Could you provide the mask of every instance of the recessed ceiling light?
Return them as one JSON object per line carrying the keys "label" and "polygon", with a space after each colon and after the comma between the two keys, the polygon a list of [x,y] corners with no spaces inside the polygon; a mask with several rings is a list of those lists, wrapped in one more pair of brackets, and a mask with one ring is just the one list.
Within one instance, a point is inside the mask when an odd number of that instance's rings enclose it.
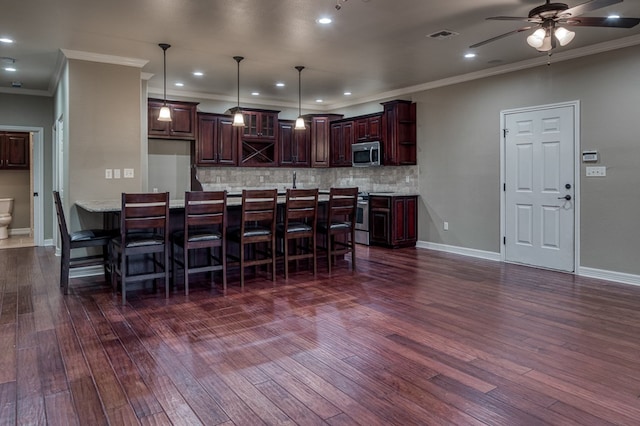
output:
{"label": "recessed ceiling light", "polygon": [[7,43],[13,43],[13,40],[9,38],[5,37],[1,37],[3,38],[0,38],[0,42]]}
{"label": "recessed ceiling light", "polygon": [[469,59],[477,57],[475,53],[466,53],[464,56],[464,57]]}
{"label": "recessed ceiling light", "polygon": [[323,101],[322,99],[316,99],[315,102],[320,103],[324,102]]}
{"label": "recessed ceiling light", "polygon": [[203,76],[204,74],[203,72],[197,71],[192,73],[194,74],[192,75],[197,76]]}
{"label": "recessed ceiling light", "polygon": [[184,83],[178,82],[177,83],[176,81],[175,86],[179,87],[183,87],[184,85]]}
{"label": "recessed ceiling light", "polygon": [[16,68],[8,67],[4,68],[5,71],[12,72],[16,72],[17,70]]}
{"label": "recessed ceiling light", "polygon": [[316,20],[320,24],[327,25],[331,23],[332,23],[332,19],[328,17],[322,17]]}
{"label": "recessed ceiling light", "polygon": [[348,91],[343,93],[345,94],[343,95],[347,96],[351,96],[352,94],[353,93]]}
{"label": "recessed ceiling light", "polygon": [[260,94],[259,92],[255,92],[255,91],[250,94],[253,96],[259,96]]}
{"label": "recessed ceiling light", "polygon": [[281,82],[277,82],[276,85],[276,87],[285,87],[285,83]]}

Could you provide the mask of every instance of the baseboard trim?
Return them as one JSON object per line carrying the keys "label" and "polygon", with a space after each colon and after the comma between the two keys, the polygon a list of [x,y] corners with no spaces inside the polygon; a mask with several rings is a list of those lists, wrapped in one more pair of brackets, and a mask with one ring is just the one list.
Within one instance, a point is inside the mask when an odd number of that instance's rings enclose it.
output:
{"label": "baseboard trim", "polygon": [[419,241],[415,244],[417,248],[422,248],[462,255],[494,261],[501,261],[501,255],[498,253],[468,248],[441,244],[423,241]]}
{"label": "baseboard trim", "polygon": [[[578,267],[575,274],[579,276],[604,280],[625,284],[640,286],[640,275],[629,274],[613,271],[584,267]],[[498,253],[466,248],[422,241],[418,241],[416,247],[473,257],[478,258],[495,261],[501,261],[501,255]]]}
{"label": "baseboard trim", "polygon": [[44,246],[47,247],[52,246],[54,245],[53,240],[54,239],[45,239],[43,243]]}
{"label": "baseboard trim", "polygon": [[31,229],[29,228],[9,228],[7,233],[11,236],[30,235],[31,233]]}
{"label": "baseboard trim", "polygon": [[585,277],[594,278],[611,281],[638,286],[640,286],[640,275],[628,274],[614,271],[604,270],[593,268],[583,267],[579,267],[577,273],[579,275]]}

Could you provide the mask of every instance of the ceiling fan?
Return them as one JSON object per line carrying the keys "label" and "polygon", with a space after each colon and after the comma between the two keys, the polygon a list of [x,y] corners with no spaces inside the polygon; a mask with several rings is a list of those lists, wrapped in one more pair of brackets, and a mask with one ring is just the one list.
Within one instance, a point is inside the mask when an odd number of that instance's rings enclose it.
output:
{"label": "ceiling fan", "polygon": [[541,52],[547,52],[555,48],[558,42],[563,47],[573,40],[575,33],[566,29],[564,26],[580,26],[622,28],[631,28],[640,23],[640,18],[600,17],[582,17],[580,16],[591,11],[622,2],[624,0],[591,0],[570,8],[565,3],[551,3],[550,0],[546,0],[546,3],[531,10],[527,17],[496,16],[487,18],[488,20],[523,21],[533,24],[491,38],[473,45],[469,48],[476,48],[514,34],[537,28],[527,39],[527,43]]}

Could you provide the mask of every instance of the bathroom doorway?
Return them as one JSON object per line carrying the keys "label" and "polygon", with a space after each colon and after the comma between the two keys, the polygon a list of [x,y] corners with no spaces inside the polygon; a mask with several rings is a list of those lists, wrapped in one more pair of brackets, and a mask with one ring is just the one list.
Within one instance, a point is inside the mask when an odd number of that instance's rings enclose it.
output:
{"label": "bathroom doorway", "polygon": [[[9,239],[0,240],[0,248],[9,248],[44,245],[44,224],[43,220],[44,204],[42,191],[43,185],[43,128],[37,127],[15,126],[6,126],[0,125],[0,132],[23,133],[29,138],[29,171],[7,170],[7,179],[2,179],[9,184],[13,181],[22,182],[19,186],[19,194],[10,193],[13,189],[0,190],[0,197],[15,198],[12,222],[9,226]],[[19,221],[14,217],[19,215]],[[7,196],[3,192],[8,192]]]}

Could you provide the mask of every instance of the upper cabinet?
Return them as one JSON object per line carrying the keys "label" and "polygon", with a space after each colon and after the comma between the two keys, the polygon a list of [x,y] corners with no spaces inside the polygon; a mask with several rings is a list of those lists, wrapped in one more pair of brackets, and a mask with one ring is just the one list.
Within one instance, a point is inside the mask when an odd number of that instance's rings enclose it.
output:
{"label": "upper cabinet", "polygon": [[30,167],[30,142],[29,133],[22,133],[0,132],[0,169],[9,170],[28,170]]}
{"label": "upper cabinet", "polygon": [[416,140],[416,104],[409,101],[397,100],[394,101],[382,103],[384,110],[384,135],[383,139],[384,143],[384,152],[383,161],[384,165],[417,165]]}
{"label": "upper cabinet", "polygon": [[251,139],[255,138],[262,139],[276,139],[277,133],[278,111],[255,109],[247,109],[242,109],[245,124],[243,134],[243,139]]}
{"label": "upper cabinet", "polygon": [[358,117],[355,121],[355,138],[356,142],[379,141],[382,139],[382,130],[383,114],[381,113],[371,115]]}
{"label": "upper cabinet", "polygon": [[172,121],[168,122],[157,121],[160,109],[164,104],[164,101],[160,99],[148,99],[148,137],[162,139],[176,139],[195,140],[196,134],[196,113],[198,103],[193,102],[167,101],[167,105],[171,112]]}
{"label": "upper cabinet", "polygon": [[336,121],[331,123],[331,144],[330,167],[347,167],[352,165],[351,150],[351,145],[355,142],[354,121],[350,120],[344,121]]}
{"label": "upper cabinet", "polygon": [[306,123],[310,130],[311,167],[318,168],[330,167],[330,126],[332,121],[341,119],[344,115],[336,114],[310,114],[305,116]]}
{"label": "upper cabinet", "polygon": [[238,149],[238,138],[239,130],[233,126],[233,117],[228,115],[205,113],[198,113],[198,130],[196,148],[196,164],[200,166],[236,166],[238,162],[237,147]]}
{"label": "upper cabinet", "polygon": [[283,166],[306,167],[310,167],[310,125],[303,130],[295,130],[295,121],[291,120],[280,120],[278,123],[278,141],[280,153],[279,158],[279,164]]}

